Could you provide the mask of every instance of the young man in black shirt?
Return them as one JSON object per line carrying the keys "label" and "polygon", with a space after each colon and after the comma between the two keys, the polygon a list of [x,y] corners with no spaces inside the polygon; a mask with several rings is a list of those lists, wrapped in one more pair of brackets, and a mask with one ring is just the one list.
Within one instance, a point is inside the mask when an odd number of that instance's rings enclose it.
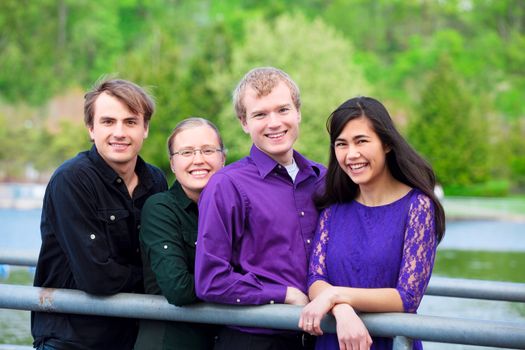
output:
{"label": "young man in black shirt", "polygon": [[[41,223],[42,245],[36,270],[34,285],[39,287],[76,289],[99,295],[109,295],[122,292],[143,292],[143,283],[141,257],[138,238],[141,209],[146,199],[152,194],[167,190],[166,180],[160,169],[146,163],[137,155],[148,133],[149,122],[155,107],[153,100],[143,89],[131,82],[123,80],[106,80],[85,95],[84,114],[85,122],[94,145],[90,149],[63,163],[54,173],[47,187],[44,199]],[[36,349],[132,349],[137,333],[137,320],[123,318],[68,314],[32,312],[31,326]],[[45,293],[54,293],[52,289]]]}

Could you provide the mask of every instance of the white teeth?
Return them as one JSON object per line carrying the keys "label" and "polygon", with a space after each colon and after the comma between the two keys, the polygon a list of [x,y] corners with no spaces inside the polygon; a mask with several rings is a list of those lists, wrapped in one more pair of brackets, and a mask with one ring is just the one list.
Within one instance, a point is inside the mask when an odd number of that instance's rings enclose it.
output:
{"label": "white teeth", "polygon": [[363,168],[368,164],[366,163],[360,163],[358,164],[354,164],[350,165],[350,168],[353,170],[358,170]]}
{"label": "white teeth", "polygon": [[193,175],[204,175],[208,173],[208,171],[206,170],[196,170],[189,172]]}
{"label": "white teeth", "polygon": [[285,132],[280,132],[282,133],[270,134],[268,134],[266,135],[270,138],[277,138],[281,137],[285,135]]}

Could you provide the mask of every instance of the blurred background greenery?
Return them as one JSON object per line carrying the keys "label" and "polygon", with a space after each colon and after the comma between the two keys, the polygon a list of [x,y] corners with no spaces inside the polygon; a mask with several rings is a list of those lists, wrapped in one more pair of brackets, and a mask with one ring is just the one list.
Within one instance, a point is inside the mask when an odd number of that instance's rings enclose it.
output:
{"label": "blurred background greenery", "polygon": [[1,0],[0,8],[0,181],[46,181],[50,173],[63,161],[90,145],[82,120],[83,93],[101,76],[110,75],[132,80],[149,88],[158,104],[142,154],[144,158],[169,172],[165,140],[178,121],[191,115],[206,117],[217,123],[224,135],[230,163],[246,154],[250,145],[234,115],[230,99],[232,89],[245,72],[254,66],[271,65],[287,71],[300,85],[303,100],[301,136],[296,148],[315,160],[326,163],[328,152],[328,138],[324,125],[329,113],[345,100],[356,95],[370,95],[384,102],[403,134],[432,164],[447,195],[467,195],[502,196],[525,192],[525,16],[525,0],[303,0],[231,0],[227,1],[197,0],[126,0],[110,2],[80,0],[45,0],[35,1]]}

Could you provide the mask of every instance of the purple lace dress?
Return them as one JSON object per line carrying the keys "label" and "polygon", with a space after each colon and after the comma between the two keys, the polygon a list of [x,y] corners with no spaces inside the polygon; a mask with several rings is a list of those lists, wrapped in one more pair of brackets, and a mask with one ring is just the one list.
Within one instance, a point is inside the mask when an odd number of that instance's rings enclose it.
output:
{"label": "purple lace dress", "polygon": [[[418,189],[414,189],[397,201],[383,206],[369,207],[354,201],[348,203],[332,205],[321,213],[313,247],[312,257],[310,261],[308,286],[317,280],[322,280],[333,285],[361,288],[395,288],[400,293],[405,312],[415,313],[424,294],[431,275],[437,244],[434,223],[434,207],[432,201]],[[339,349],[336,334],[326,333],[317,340],[316,349]],[[392,338],[373,337],[372,349],[392,349]],[[415,339],[413,349],[422,349],[421,342]]]}

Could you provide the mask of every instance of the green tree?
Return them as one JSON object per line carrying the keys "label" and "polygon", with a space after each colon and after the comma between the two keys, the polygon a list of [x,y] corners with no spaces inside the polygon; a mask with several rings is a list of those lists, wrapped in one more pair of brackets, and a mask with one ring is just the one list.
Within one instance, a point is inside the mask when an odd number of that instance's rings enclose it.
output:
{"label": "green tree", "polygon": [[511,179],[515,185],[516,190],[525,191],[525,117],[520,120],[514,120],[510,122],[509,138],[508,141],[511,149],[510,158],[510,165]]}
{"label": "green tree", "polygon": [[410,121],[408,133],[409,139],[416,149],[424,155],[433,166],[439,180],[444,186],[455,185],[465,186],[486,181],[489,175],[487,133],[486,124],[482,116],[473,117],[473,106],[469,95],[454,72],[448,57],[443,56],[440,60],[435,71],[424,88],[418,110],[418,115]]}
{"label": "green tree", "polygon": [[[253,19],[246,24],[244,41],[233,47],[230,69],[226,71],[217,71],[213,80],[214,88],[217,93],[230,95],[239,79],[249,70],[258,66],[274,66],[284,70],[297,82],[301,90],[302,108],[301,135],[295,147],[306,155],[320,162],[326,162],[328,155],[328,136],[325,130],[325,123],[328,116],[336,107],[348,98],[367,93],[370,89],[361,70],[353,61],[354,53],[351,44],[335,31],[320,20],[310,21],[302,14],[280,16],[274,20],[268,21],[261,18]],[[233,110],[231,101],[227,101],[220,115],[220,127],[229,151],[229,161],[240,158],[249,152],[250,140],[243,132]]]}
{"label": "green tree", "polygon": [[[203,13],[198,11],[199,3],[192,5],[154,9],[151,16],[153,34],[146,37],[135,46],[131,52],[121,59],[117,66],[117,70],[122,76],[135,81],[144,86],[150,86],[157,103],[157,110],[150,125],[149,137],[142,151],[144,158],[163,169],[167,175],[171,174],[167,155],[166,140],[172,130],[179,121],[193,115],[204,117],[216,122],[218,113],[221,109],[225,98],[222,91],[219,95],[209,86],[214,79],[213,70],[223,70],[229,65],[231,40],[229,33],[221,23],[211,23]],[[171,26],[162,25],[169,20]]]}

